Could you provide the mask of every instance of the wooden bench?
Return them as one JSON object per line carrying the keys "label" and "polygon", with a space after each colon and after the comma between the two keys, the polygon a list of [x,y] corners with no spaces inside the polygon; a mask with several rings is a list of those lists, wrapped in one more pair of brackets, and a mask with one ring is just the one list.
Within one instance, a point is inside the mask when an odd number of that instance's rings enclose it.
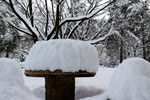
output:
{"label": "wooden bench", "polygon": [[25,73],[26,76],[37,77],[44,77],[45,79],[45,87],[46,91],[45,94],[46,98],[44,99],[49,100],[74,100],[75,96],[75,77],[91,77],[95,75],[95,73],[85,72],[87,71],[71,72],[62,72],[61,70],[57,70],[53,72],[47,71],[49,70],[43,71],[30,71],[26,70]]}

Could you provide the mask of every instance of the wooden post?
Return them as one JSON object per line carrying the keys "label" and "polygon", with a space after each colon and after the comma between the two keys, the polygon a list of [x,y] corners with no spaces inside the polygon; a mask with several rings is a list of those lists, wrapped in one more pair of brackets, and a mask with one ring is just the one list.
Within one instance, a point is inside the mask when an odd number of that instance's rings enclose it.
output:
{"label": "wooden post", "polygon": [[46,76],[45,79],[45,83],[46,93],[45,91],[46,95],[46,100],[74,100],[75,96],[75,79],[74,75],[49,75],[51,76]]}

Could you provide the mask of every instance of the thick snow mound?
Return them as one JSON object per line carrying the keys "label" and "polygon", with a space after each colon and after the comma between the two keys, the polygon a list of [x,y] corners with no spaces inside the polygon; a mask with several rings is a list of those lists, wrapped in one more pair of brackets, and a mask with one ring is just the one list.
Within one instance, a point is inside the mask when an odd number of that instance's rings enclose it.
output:
{"label": "thick snow mound", "polygon": [[15,61],[7,58],[0,58],[0,80],[3,81],[10,81],[8,82],[12,83],[16,85],[20,85],[24,84],[24,82],[21,68],[18,62]]}
{"label": "thick snow mound", "polygon": [[98,69],[98,63],[99,65],[98,59],[98,55],[95,47],[90,44],[86,42],[76,40],[62,39],[61,40],[57,39],[58,40],[53,40],[37,42],[32,48],[25,62],[25,69],[28,70],[51,70],[49,71],[61,70],[64,72],[76,72],[80,70],[91,72],[96,72]]}
{"label": "thick snow mound", "polygon": [[126,60],[121,64],[120,64],[118,69],[116,71],[112,77],[112,82],[111,80],[110,86],[107,92],[108,96],[107,97],[111,99],[109,100],[149,100],[150,96],[150,63],[147,61],[141,58],[130,58]]}
{"label": "thick snow mound", "polygon": [[22,71],[20,66],[17,62],[7,58],[0,58],[0,100],[40,100],[33,95],[32,94],[24,85],[24,83]]}

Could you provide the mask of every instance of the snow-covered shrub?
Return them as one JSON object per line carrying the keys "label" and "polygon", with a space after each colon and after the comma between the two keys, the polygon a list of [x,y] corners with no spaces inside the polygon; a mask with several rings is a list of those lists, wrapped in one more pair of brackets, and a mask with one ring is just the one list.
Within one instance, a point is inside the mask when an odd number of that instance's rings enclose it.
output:
{"label": "snow-covered shrub", "polygon": [[18,63],[18,62],[12,60],[7,58],[0,58],[0,80],[3,81],[7,81],[12,84],[15,85],[19,85],[20,86],[24,84],[23,75],[22,76],[22,71],[19,64]]}
{"label": "snow-covered shrub", "polygon": [[0,100],[41,100],[39,99],[32,94],[24,85],[24,81],[22,71],[20,65],[16,61],[6,58],[0,58]]}
{"label": "snow-covered shrub", "polygon": [[147,61],[141,58],[130,58],[126,60],[121,64],[120,64],[118,69],[116,71],[112,77],[112,82],[111,80],[110,86],[107,92],[107,95],[110,100],[149,100],[150,98],[150,67],[150,63]]}

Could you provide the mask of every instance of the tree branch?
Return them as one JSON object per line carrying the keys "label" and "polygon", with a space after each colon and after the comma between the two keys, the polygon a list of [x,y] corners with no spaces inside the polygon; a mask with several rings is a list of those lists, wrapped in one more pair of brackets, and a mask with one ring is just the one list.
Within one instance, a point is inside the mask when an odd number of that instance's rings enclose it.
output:
{"label": "tree branch", "polygon": [[24,33],[32,37],[32,34],[29,33],[21,29],[19,28],[21,27],[16,27],[13,23],[9,22],[8,22],[10,25],[19,31]]}
{"label": "tree branch", "polygon": [[61,22],[59,26],[62,26],[64,23],[74,21],[87,20],[90,18],[94,17],[96,14],[103,10],[110,5],[113,1],[107,4],[107,5],[102,8],[99,9],[94,12],[89,14],[89,15],[77,17],[71,18],[67,18],[63,21]]}
{"label": "tree branch", "polygon": [[47,0],[45,0],[46,10],[46,18],[47,16],[46,21],[45,32],[45,36],[47,36],[48,32],[47,33],[49,21],[49,14],[48,7]]}
{"label": "tree branch", "polygon": [[38,39],[38,36],[36,34],[31,28],[28,24],[30,23],[27,23],[21,15],[19,15],[15,8],[13,3],[12,0],[9,0],[10,4],[11,5],[9,5],[16,16],[22,21],[32,34],[32,37],[35,43]]}

